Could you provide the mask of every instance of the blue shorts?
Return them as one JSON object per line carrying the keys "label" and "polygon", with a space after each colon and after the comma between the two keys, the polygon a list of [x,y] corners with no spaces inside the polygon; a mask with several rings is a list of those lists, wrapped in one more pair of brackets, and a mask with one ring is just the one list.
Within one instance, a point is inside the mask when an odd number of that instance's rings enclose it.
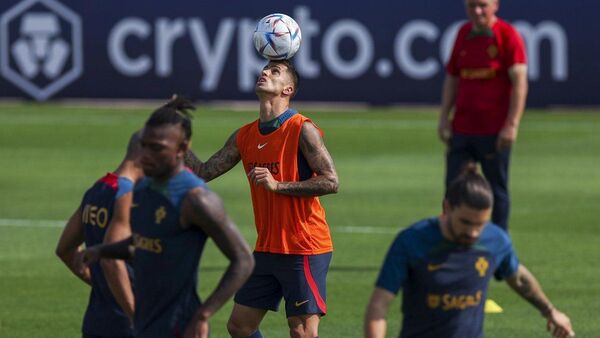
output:
{"label": "blue shorts", "polygon": [[254,252],[254,256],[256,263],[253,273],[245,284],[235,295],[234,300],[238,304],[254,308],[276,311],[282,298],[285,300],[286,312],[287,317],[311,314],[326,315],[326,278],[332,254],[328,253],[316,255],[294,255]]}

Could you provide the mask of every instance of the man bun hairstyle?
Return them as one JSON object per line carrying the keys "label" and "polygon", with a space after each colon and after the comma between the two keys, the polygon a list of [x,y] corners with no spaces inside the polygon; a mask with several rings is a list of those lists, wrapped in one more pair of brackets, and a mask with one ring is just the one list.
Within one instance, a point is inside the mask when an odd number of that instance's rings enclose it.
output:
{"label": "man bun hairstyle", "polygon": [[184,97],[174,94],[170,100],[166,104],[154,111],[145,124],[147,126],[158,126],[166,124],[171,124],[180,125],[184,131],[185,140],[191,139],[192,133],[191,122],[192,116],[190,111],[196,109],[192,102]]}
{"label": "man bun hairstyle", "polygon": [[476,163],[472,162],[468,162],[463,168],[462,173],[455,179],[451,182],[447,190],[445,198],[452,208],[458,207],[464,205],[474,209],[481,210],[490,209],[493,205],[493,195],[492,190],[488,182],[478,171]]}

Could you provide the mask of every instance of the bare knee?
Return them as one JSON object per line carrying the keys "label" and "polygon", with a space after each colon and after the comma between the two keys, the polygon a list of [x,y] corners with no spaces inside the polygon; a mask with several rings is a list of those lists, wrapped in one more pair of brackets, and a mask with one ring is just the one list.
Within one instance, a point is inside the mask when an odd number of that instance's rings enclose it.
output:
{"label": "bare knee", "polygon": [[293,338],[313,338],[318,337],[318,333],[314,330],[306,330],[306,328],[297,327],[295,328],[290,328],[290,337]]}
{"label": "bare knee", "polygon": [[315,315],[306,316],[292,317],[288,318],[288,324],[290,331],[290,337],[295,338],[313,338],[318,337],[319,316]]}
{"label": "bare knee", "polygon": [[304,330],[300,327],[290,327],[290,337],[293,338],[304,338]]}
{"label": "bare knee", "polygon": [[227,324],[227,329],[229,333],[229,335],[233,338],[243,338],[248,337],[254,333],[258,328],[246,324],[233,321],[230,319]]}
{"label": "bare knee", "polygon": [[235,303],[231,314],[227,324],[227,329],[232,338],[244,338],[248,337],[258,330],[258,328],[267,310],[253,308]]}
{"label": "bare knee", "polygon": [[290,328],[290,337],[293,338],[313,338],[318,337],[318,333],[316,328],[313,329],[300,326],[296,327]]}

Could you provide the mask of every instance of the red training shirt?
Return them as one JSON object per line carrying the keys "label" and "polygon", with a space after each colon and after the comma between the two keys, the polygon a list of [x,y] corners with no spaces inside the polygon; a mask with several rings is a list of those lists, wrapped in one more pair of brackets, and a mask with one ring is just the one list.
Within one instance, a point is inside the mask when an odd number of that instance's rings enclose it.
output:
{"label": "red training shirt", "polygon": [[459,30],[450,59],[446,67],[447,73],[458,78],[458,84],[455,110],[452,125],[453,132],[468,135],[497,135],[506,121],[512,89],[512,85],[508,73],[508,69],[515,64],[526,64],[526,54],[522,38],[512,26],[499,18],[491,29],[491,34],[486,35],[474,32],[472,23],[466,23]]}

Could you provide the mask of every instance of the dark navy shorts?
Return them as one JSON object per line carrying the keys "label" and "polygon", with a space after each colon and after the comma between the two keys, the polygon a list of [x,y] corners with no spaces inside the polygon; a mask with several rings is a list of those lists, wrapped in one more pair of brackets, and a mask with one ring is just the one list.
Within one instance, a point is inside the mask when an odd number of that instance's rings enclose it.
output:
{"label": "dark navy shorts", "polygon": [[316,255],[295,255],[254,252],[254,256],[256,263],[255,268],[249,279],[234,297],[235,303],[254,308],[276,311],[282,298],[285,300],[286,312],[287,317],[311,314],[326,315],[326,278],[332,256],[332,253],[328,253]]}

